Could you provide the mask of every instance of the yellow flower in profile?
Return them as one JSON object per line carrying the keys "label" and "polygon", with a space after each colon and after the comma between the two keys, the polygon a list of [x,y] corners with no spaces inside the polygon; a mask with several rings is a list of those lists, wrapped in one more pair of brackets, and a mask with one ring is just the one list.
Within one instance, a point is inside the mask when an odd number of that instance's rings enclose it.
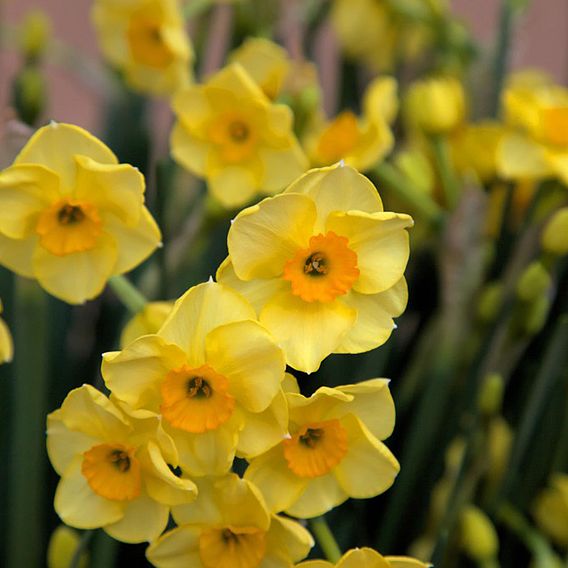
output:
{"label": "yellow flower in profile", "polygon": [[392,484],[399,470],[399,463],[381,441],[391,435],[394,426],[395,410],[386,379],[372,379],[361,383],[334,388],[321,387],[309,399],[295,392],[287,393],[290,419],[289,426],[289,437],[267,452],[251,460],[244,477],[256,485],[262,493],[270,510],[277,512],[283,511],[295,517],[306,518],[321,515],[350,498],[370,498],[386,491]]}
{"label": "yellow flower in profile", "polygon": [[171,506],[193,501],[196,495],[196,487],[190,480],[178,478],[168,466],[177,466],[177,452],[171,440],[164,432],[157,417],[142,413],[126,415],[119,407],[90,385],[85,385],[69,393],[60,408],[47,416],[47,449],[51,463],[61,478],[56,491],[54,505],[56,512],[67,525],[82,529],[102,528],[115,539],[131,543],[149,541],[158,537],[166,527]]}
{"label": "yellow flower in profile", "polygon": [[13,165],[0,173],[0,263],[21,276],[37,279],[42,287],[55,296],[71,304],[81,303],[100,294],[111,276],[129,271],[147,258],[160,243],[161,235],[158,227],[144,205],[144,178],[136,168],[126,164],[119,164],[113,153],[101,142],[82,129],[72,125],[52,123],[36,132],[18,155]]}
{"label": "yellow flower in profile", "polygon": [[96,0],[93,7],[92,15],[103,54],[115,66],[124,73],[125,79],[131,87],[139,91],[156,95],[171,95],[179,89],[188,85],[190,81],[190,65],[193,60],[193,51],[186,32],[178,0]]}
{"label": "yellow flower in profile", "polygon": [[198,481],[198,498],[190,507],[182,506],[173,508],[173,515],[178,527],[166,533],[148,547],[145,555],[153,565],[159,568],[289,568],[306,556],[313,545],[313,538],[300,524],[290,519],[269,513],[261,495],[255,486],[233,474],[220,478],[205,478]]}
{"label": "yellow flower in profile", "polygon": [[155,334],[160,328],[173,308],[174,302],[149,302],[142,310],[129,320],[122,331],[120,339],[120,346],[123,348],[136,339],[144,335]]}
{"label": "yellow flower in profile", "polygon": [[173,107],[178,119],[174,127],[171,138],[172,154],[176,161],[192,172],[207,179],[210,191],[219,202],[226,207],[237,207],[246,203],[259,193],[270,194],[278,192],[287,184],[307,169],[306,159],[292,131],[292,113],[286,105],[273,105],[241,66],[234,63],[215,74],[203,85],[192,86],[178,93],[173,100]]}
{"label": "yellow flower in profile", "polygon": [[260,323],[270,331],[285,352],[287,363],[296,369],[308,372],[317,370],[322,360],[331,353],[357,353],[370,350],[384,343],[394,328],[393,318],[401,314],[407,302],[407,290],[403,275],[409,255],[408,235],[406,229],[414,223],[408,215],[384,212],[379,195],[370,181],[350,167],[335,166],[310,171],[288,187],[283,194],[265,200],[240,212],[232,224],[228,237],[229,256],[217,271],[218,281],[233,287],[249,299],[256,309]]}
{"label": "yellow flower in profile", "polygon": [[541,491],[535,502],[533,513],[536,520],[540,528],[559,546],[564,548],[568,548],[568,475],[563,473],[556,473],[552,477],[549,487]]}
{"label": "yellow flower in profile", "polygon": [[280,441],[285,433],[287,418],[286,400],[281,388],[285,367],[283,353],[265,329],[255,321],[255,311],[242,296],[219,284],[208,282],[192,288],[179,299],[166,321],[157,334],[143,336],[131,343],[122,351],[104,354],[102,372],[108,387],[115,397],[137,410],[144,409],[162,417],[162,424],[179,449],[181,468],[193,475],[222,475],[230,469],[235,453],[245,457],[259,454]]}
{"label": "yellow flower in profile", "polygon": [[433,565],[409,557],[393,556],[383,556],[373,549],[365,547],[361,548],[352,549],[345,553],[336,565],[331,562],[322,560],[309,560],[296,565],[296,568],[427,568]]}
{"label": "yellow flower in profile", "polygon": [[[13,357],[13,343],[11,335],[9,330],[5,322],[0,317],[0,364],[11,361]],[[0,299],[0,314],[2,313],[3,309],[2,303]]]}

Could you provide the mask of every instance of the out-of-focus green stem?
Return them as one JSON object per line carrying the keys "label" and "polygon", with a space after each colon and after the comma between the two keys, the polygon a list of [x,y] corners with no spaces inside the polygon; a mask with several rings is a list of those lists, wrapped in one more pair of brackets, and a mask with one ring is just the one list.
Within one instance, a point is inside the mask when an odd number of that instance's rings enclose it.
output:
{"label": "out-of-focus green stem", "polygon": [[33,567],[43,565],[45,530],[44,525],[44,493],[46,485],[45,456],[45,425],[49,387],[48,341],[49,329],[48,297],[35,281],[17,277],[15,281],[14,318],[15,357],[11,406],[11,447],[9,465],[10,474],[7,540],[7,568]]}
{"label": "out-of-focus green stem", "polygon": [[82,533],[80,540],[74,553],[68,568],[79,568],[81,564],[82,557],[88,548],[89,544],[95,533],[95,531],[91,530],[87,530]]}
{"label": "out-of-focus green stem", "polygon": [[331,562],[336,563],[341,558],[342,554],[334,536],[330,529],[328,524],[323,516],[310,519],[309,524],[311,530],[314,534],[315,538],[327,559]]}
{"label": "out-of-focus green stem", "polygon": [[187,0],[183,8],[184,17],[188,19],[199,16],[199,15],[207,10],[212,4],[212,0]]}
{"label": "out-of-focus green stem", "polygon": [[116,566],[116,558],[119,547],[119,542],[113,539],[102,530],[98,530],[94,536],[91,551],[91,557],[90,568],[111,568]]}
{"label": "out-of-focus green stem", "polygon": [[431,199],[428,195],[413,187],[404,176],[397,171],[393,166],[386,162],[383,162],[374,168],[373,172],[378,181],[388,186],[393,193],[413,207],[430,222],[435,225],[439,225],[443,218],[443,214],[442,210],[436,202]]}
{"label": "out-of-focus green stem", "polygon": [[124,305],[132,314],[136,314],[142,310],[147,303],[147,299],[143,295],[127,278],[122,275],[116,275],[109,280],[109,284],[116,295]]}
{"label": "out-of-focus green stem", "polygon": [[501,0],[501,7],[496,51],[493,66],[493,76],[491,98],[490,115],[495,118],[498,114],[500,98],[507,70],[512,36],[514,10],[511,0]]}
{"label": "out-of-focus green stem", "polygon": [[448,209],[453,210],[457,204],[459,193],[459,184],[451,158],[447,138],[442,135],[437,135],[431,137],[432,146],[437,167],[442,187],[445,197]]}

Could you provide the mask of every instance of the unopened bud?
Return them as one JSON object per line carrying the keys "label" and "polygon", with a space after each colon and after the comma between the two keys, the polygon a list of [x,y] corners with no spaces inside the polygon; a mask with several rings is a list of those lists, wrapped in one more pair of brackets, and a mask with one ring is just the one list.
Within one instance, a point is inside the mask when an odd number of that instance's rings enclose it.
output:
{"label": "unopened bud", "polygon": [[13,86],[13,101],[17,112],[22,121],[29,125],[34,125],[45,108],[46,98],[46,91],[44,79],[35,65],[30,65],[23,68],[15,78]]}
{"label": "unopened bud", "polygon": [[568,206],[558,210],[551,218],[546,225],[542,234],[541,241],[542,246],[545,251],[551,253],[558,255],[563,255],[568,253]]}
{"label": "unopened bud", "polygon": [[529,302],[543,296],[551,285],[551,279],[549,273],[539,261],[533,262],[526,268],[517,284],[517,294],[520,299],[526,302]]}
{"label": "unopened bud", "polygon": [[492,559],[498,554],[499,544],[497,534],[494,525],[485,513],[475,506],[470,505],[466,507],[461,516],[461,546],[465,553],[471,558],[478,561]]}
{"label": "unopened bud", "polygon": [[503,294],[503,285],[499,282],[495,282],[487,285],[482,292],[478,302],[477,311],[478,318],[484,323],[489,323],[495,319],[501,307]]}
{"label": "unopened bud", "polygon": [[51,34],[51,25],[50,21],[42,11],[38,10],[34,10],[27,14],[23,24],[21,40],[21,48],[24,55],[27,59],[37,59],[44,51]]}
{"label": "unopened bud", "polygon": [[502,376],[497,373],[492,373],[486,377],[481,387],[478,400],[478,407],[480,412],[485,415],[490,416],[496,414],[500,411],[502,403],[504,391],[504,382]]}

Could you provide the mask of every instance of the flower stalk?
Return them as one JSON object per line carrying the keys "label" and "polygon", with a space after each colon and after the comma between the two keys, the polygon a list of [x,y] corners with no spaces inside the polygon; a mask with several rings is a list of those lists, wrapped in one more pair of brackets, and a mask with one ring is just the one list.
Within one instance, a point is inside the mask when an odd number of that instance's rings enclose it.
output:
{"label": "flower stalk", "polygon": [[143,294],[125,277],[122,275],[118,275],[113,277],[109,280],[109,284],[115,294],[123,304],[132,314],[136,314],[144,309],[145,305],[147,304],[147,300]]}
{"label": "flower stalk", "polygon": [[335,563],[341,558],[342,554],[335,538],[327,522],[323,516],[310,519],[309,524],[311,530],[324,554],[329,561]]}

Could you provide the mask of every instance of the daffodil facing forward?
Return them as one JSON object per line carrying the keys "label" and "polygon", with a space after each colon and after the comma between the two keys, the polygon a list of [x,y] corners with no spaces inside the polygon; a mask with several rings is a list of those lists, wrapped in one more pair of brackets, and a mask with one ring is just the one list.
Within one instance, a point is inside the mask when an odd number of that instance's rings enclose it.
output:
{"label": "daffodil facing forward", "polygon": [[207,179],[210,190],[217,200],[226,207],[237,207],[249,202],[257,193],[272,194],[279,191],[307,169],[307,162],[292,131],[292,113],[287,106],[272,104],[260,88],[239,64],[235,63],[218,72],[203,85],[189,87],[176,95],[173,101],[173,107],[178,119],[171,136],[172,154],[176,161],[192,172]]}
{"label": "daffodil facing forward", "polygon": [[217,276],[219,281],[233,287],[247,297],[255,307],[261,324],[270,331],[285,351],[287,363],[296,369],[308,372],[317,370],[322,360],[332,352],[359,353],[375,348],[386,341],[394,328],[393,318],[401,314],[407,302],[407,290],[403,275],[409,255],[407,228],[414,223],[408,215],[384,212],[379,195],[370,181],[350,167],[335,166],[310,171],[288,187],[283,194],[263,201],[242,211],[233,222],[228,235],[229,256],[219,269]]}
{"label": "daffodil facing forward", "polygon": [[155,540],[166,527],[171,506],[194,501],[197,487],[189,480],[177,478],[168,466],[177,466],[177,452],[170,438],[162,430],[158,418],[147,413],[126,414],[115,404],[91,386],[85,385],[70,392],[60,408],[49,415],[47,422],[47,449],[53,467],[61,477],[55,496],[55,510],[67,525],[82,529],[102,528],[115,539],[131,543]]}
{"label": "daffodil facing forward", "polygon": [[292,520],[269,513],[260,492],[250,483],[231,474],[221,478],[206,478],[198,481],[199,496],[189,507],[181,506],[174,508],[173,515],[179,526],[163,535],[147,549],[147,557],[153,565],[160,568],[292,568],[295,562],[305,557],[314,543],[309,532]]}
{"label": "daffodil facing forward", "polygon": [[110,276],[129,271],[148,257],[159,244],[161,237],[159,229],[144,205],[144,178],[133,166],[119,163],[113,153],[101,142],[82,129],[72,125],[52,123],[36,132],[17,157],[13,165],[0,173],[0,263],[20,275],[38,280],[41,286],[56,297],[75,305],[100,294]]}
{"label": "daffodil facing forward", "polygon": [[271,450],[252,460],[244,476],[261,490],[269,508],[275,512],[284,511],[292,516],[307,518],[320,515],[345,501],[348,497],[369,498],[386,491],[392,484],[399,470],[399,463],[381,441],[392,434],[395,418],[394,405],[385,379],[373,379],[356,384],[335,388],[321,387],[310,399],[292,391],[287,394],[290,416],[289,437]]}
{"label": "daffodil facing forward", "polygon": [[190,80],[190,64],[193,58],[193,51],[186,32],[178,0],[138,0],[134,2],[127,0],[95,0],[92,14],[102,51],[106,58],[124,74],[126,80],[133,88],[142,92],[158,95],[172,95],[179,89],[188,85]]}
{"label": "daffodil facing forward", "polygon": [[427,568],[433,565],[409,557],[395,556],[383,556],[378,552],[373,549],[365,547],[366,548],[354,549],[350,550],[344,554],[337,564],[322,560],[309,560],[296,565],[296,568]]}
{"label": "daffodil facing forward", "polygon": [[255,312],[242,296],[219,284],[208,282],[192,288],[178,300],[172,312],[157,334],[144,336],[129,344],[123,351],[104,354],[102,370],[107,385],[116,397],[135,409],[143,409],[162,416],[165,429],[172,437],[180,453],[181,468],[193,475],[221,475],[229,470],[236,452],[245,457],[259,454],[280,441],[285,433],[287,418],[286,400],[281,388],[285,367],[284,356],[267,331],[255,321]]}

